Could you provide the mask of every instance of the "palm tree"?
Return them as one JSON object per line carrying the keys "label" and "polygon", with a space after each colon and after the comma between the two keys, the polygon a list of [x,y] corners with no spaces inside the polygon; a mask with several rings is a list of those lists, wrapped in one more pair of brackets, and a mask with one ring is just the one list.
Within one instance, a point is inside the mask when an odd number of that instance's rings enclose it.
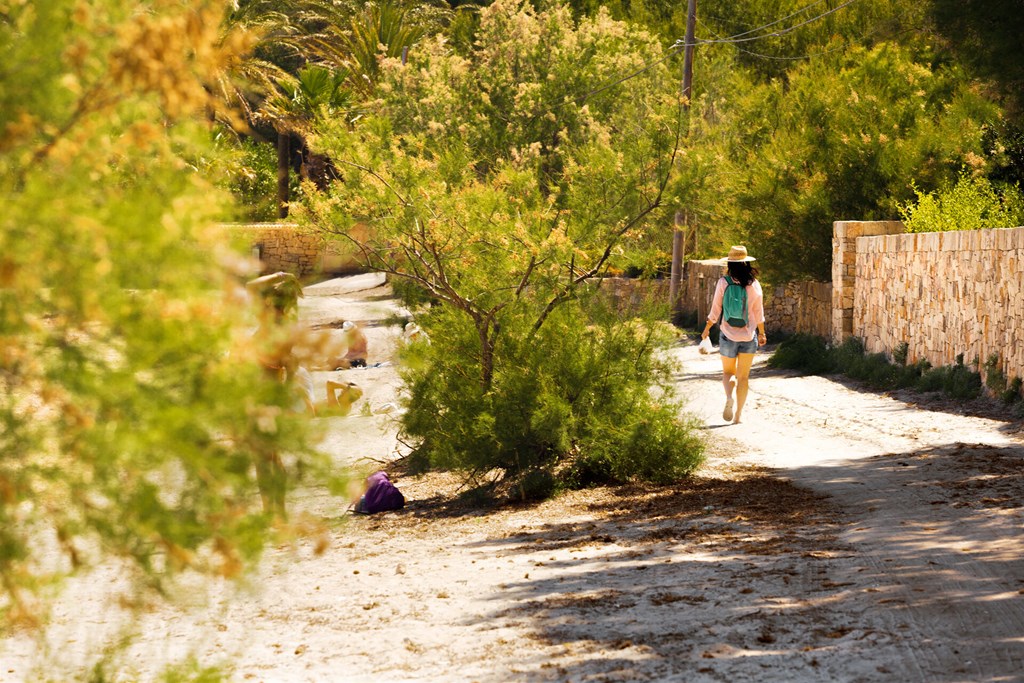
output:
{"label": "palm tree", "polygon": [[[317,64],[311,64],[302,68],[293,82],[282,83],[271,104],[279,112],[277,120],[279,124],[303,141],[311,131],[312,124],[315,120],[347,115],[352,109],[356,101],[355,95],[347,84],[351,76],[347,69],[333,69]],[[325,190],[329,181],[335,177],[333,167],[324,155],[312,153],[303,142],[301,173],[303,177],[314,182],[320,190]]]}
{"label": "palm tree", "polygon": [[259,36],[251,57],[239,64],[221,82],[221,97],[244,112],[247,126],[243,134],[271,142],[263,131],[270,129],[277,146],[277,194],[278,216],[283,219],[288,213],[293,136],[301,139],[301,127],[296,124],[310,114],[308,97],[294,98],[295,94],[304,92],[300,72],[310,64],[333,60],[333,52],[329,47],[335,27],[343,25],[355,10],[355,6],[329,0],[238,0],[226,21],[226,28],[244,30]]}
{"label": "palm tree", "polygon": [[270,127],[277,139],[278,216],[287,217],[293,142],[300,144],[300,172],[323,188],[332,176],[329,160],[311,153],[305,142],[311,123],[319,116],[335,116],[352,110],[359,100],[371,95],[376,82],[381,57],[402,57],[430,29],[437,30],[451,11],[446,6],[417,5],[415,11],[387,1],[382,4],[365,3],[360,9],[358,0],[238,0],[227,22],[232,26],[254,32],[260,37],[251,57],[223,82],[222,97],[241,108],[251,129],[246,133],[266,140],[258,131]]}
{"label": "palm tree", "polygon": [[396,4],[385,3],[380,5],[368,4],[351,20],[349,30],[340,38],[344,51],[343,62],[350,65],[352,77],[350,81],[351,88],[369,95],[375,86],[379,72],[380,59],[404,57],[408,50],[426,34],[425,26],[418,23],[410,11]]}

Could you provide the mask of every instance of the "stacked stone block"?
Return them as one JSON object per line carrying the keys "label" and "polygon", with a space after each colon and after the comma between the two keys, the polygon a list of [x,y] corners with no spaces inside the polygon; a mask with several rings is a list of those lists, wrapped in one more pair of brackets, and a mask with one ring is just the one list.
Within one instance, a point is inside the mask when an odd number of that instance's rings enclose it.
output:
{"label": "stacked stone block", "polygon": [[815,335],[827,339],[831,336],[833,313],[832,284],[819,282],[793,282],[765,288],[765,308],[766,328],[769,332],[800,333]]}
{"label": "stacked stone block", "polygon": [[[259,259],[261,273],[285,271],[301,277],[322,273],[336,274],[359,271],[359,265],[351,253],[347,252],[339,241],[327,239],[322,235],[293,224],[282,223],[227,224],[227,229],[239,236],[248,244],[250,249]],[[355,239],[365,239],[367,232],[364,226],[359,226],[352,233]]]}
{"label": "stacked stone block", "polygon": [[833,223],[832,296],[832,314],[831,339],[834,344],[838,344],[854,333],[854,284],[856,280],[857,252],[857,240],[862,237],[897,234],[905,232],[905,227],[900,221],[838,221]]}
{"label": "stacked stone block", "polygon": [[305,230],[293,224],[281,223],[255,223],[253,224],[234,224],[225,226],[228,230],[237,235],[249,245],[251,253],[259,259],[261,273],[267,273],[281,271],[289,272],[301,277],[321,272],[326,241],[321,235]]}
{"label": "stacked stone block", "polygon": [[639,311],[646,305],[652,303],[667,303],[669,295],[669,279],[655,279],[645,280],[629,278],[609,277],[600,279],[599,284],[603,293],[609,296],[615,309],[623,316],[628,316]]}
{"label": "stacked stone block", "polygon": [[1024,228],[897,235],[859,239],[856,246],[852,333],[864,340],[867,351],[890,353],[903,343],[908,343],[908,363],[924,359],[934,366],[952,365],[961,354],[966,364],[983,363],[994,355],[999,356],[999,368],[1006,377],[1024,377],[1024,257]]}

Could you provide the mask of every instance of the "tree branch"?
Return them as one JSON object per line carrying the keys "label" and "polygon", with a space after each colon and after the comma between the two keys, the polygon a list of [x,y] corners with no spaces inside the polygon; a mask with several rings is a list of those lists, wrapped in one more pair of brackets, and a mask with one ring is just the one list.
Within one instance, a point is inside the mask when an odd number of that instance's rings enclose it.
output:
{"label": "tree branch", "polygon": [[369,175],[374,178],[383,185],[397,197],[402,206],[409,207],[414,207],[413,203],[407,199],[399,192],[385,179],[378,173],[366,166],[342,159],[338,159],[337,162],[343,165],[351,167],[361,171]]}

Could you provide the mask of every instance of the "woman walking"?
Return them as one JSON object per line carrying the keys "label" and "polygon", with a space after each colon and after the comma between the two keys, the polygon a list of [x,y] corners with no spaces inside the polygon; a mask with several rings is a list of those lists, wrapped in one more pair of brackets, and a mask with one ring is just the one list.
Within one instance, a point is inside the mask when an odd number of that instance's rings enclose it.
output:
{"label": "woman walking", "polygon": [[739,423],[748,392],[749,374],[757,347],[766,343],[764,320],[762,288],[757,279],[757,269],[751,265],[756,259],[748,255],[745,246],[732,246],[727,257],[722,260],[728,271],[718,281],[709,315],[701,339],[707,338],[711,327],[718,322],[720,326],[719,348],[723,371],[722,381],[726,397],[723,419],[728,422]]}

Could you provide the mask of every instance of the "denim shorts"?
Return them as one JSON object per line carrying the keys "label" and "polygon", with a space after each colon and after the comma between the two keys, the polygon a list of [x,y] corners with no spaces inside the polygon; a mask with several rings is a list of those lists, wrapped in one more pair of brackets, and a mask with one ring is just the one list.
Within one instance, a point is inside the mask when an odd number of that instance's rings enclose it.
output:
{"label": "denim shorts", "polygon": [[740,353],[751,354],[756,353],[758,346],[756,338],[748,341],[737,342],[727,338],[724,334],[721,334],[719,341],[719,352],[721,356],[729,358],[736,358]]}

